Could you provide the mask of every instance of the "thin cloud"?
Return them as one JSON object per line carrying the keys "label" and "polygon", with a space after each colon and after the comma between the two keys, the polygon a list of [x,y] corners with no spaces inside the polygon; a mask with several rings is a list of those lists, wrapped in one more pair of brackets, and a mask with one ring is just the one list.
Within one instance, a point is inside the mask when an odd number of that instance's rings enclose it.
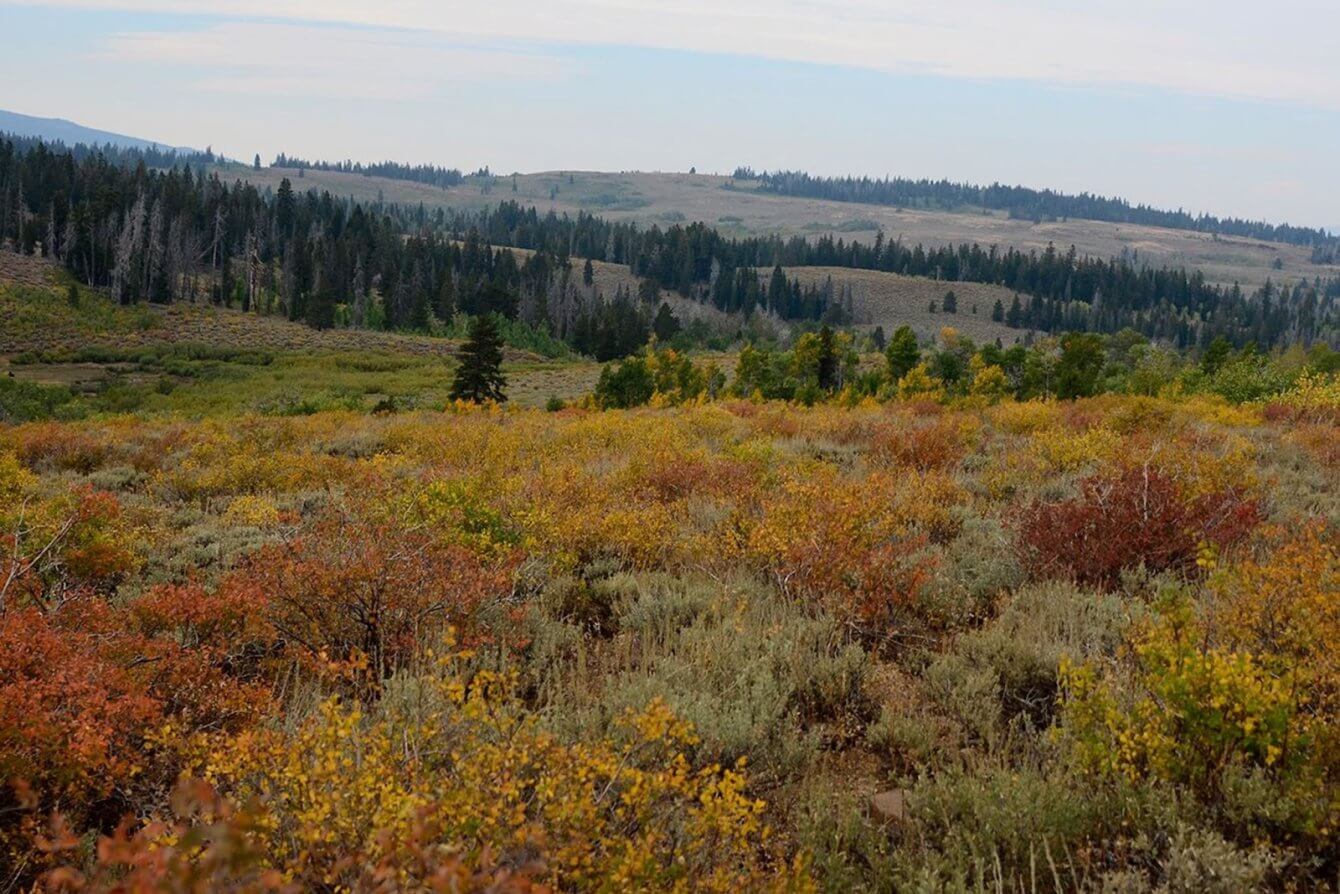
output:
{"label": "thin cloud", "polygon": [[[959,0],[935,4],[912,0],[494,0],[483,3],[442,3],[437,0],[388,0],[375,4],[344,0],[55,0],[55,6],[277,19],[403,29],[490,40],[626,46],[737,54],[774,59],[975,79],[1013,79],[1077,85],[1131,85],[1207,95],[1285,101],[1332,109],[1340,108],[1340,7],[1323,0],[1282,0],[1268,5],[1246,0],[1088,0],[1082,4],[1064,0]],[[1287,53],[1263,44],[1262,35],[1287,34]]]}
{"label": "thin cloud", "polygon": [[386,100],[424,99],[463,81],[494,82],[500,80],[562,77],[572,63],[552,56],[449,43],[441,35],[395,30],[247,22],[229,22],[194,30],[123,32],[109,36],[100,52],[102,59],[120,63],[143,63],[182,66],[199,73],[195,85],[201,89],[219,92],[307,97],[353,97]]}

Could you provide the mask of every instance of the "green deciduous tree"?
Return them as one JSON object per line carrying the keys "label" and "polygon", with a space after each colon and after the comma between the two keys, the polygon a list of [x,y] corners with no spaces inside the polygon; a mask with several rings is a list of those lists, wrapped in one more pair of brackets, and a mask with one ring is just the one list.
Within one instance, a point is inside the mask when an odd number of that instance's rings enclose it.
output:
{"label": "green deciduous tree", "polygon": [[921,353],[914,333],[909,326],[901,326],[894,333],[889,343],[885,356],[890,380],[896,382],[920,362]]}
{"label": "green deciduous tree", "polygon": [[1055,387],[1057,396],[1064,399],[1093,396],[1097,389],[1105,358],[1102,340],[1099,335],[1084,333],[1068,333],[1061,341],[1062,352],[1056,368],[1056,380]]}

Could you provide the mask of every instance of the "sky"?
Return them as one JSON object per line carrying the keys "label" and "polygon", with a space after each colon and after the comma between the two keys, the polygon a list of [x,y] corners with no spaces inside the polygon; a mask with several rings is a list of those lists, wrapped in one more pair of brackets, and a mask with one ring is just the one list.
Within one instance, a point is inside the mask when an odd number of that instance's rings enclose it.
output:
{"label": "sky", "polygon": [[316,159],[392,160],[504,172],[551,170],[803,169],[817,174],[925,177],[1095,192],[1153,205],[1340,229],[1340,2],[1333,0],[861,0],[49,0],[36,3],[0,1],[0,108],[245,158],[283,153]]}

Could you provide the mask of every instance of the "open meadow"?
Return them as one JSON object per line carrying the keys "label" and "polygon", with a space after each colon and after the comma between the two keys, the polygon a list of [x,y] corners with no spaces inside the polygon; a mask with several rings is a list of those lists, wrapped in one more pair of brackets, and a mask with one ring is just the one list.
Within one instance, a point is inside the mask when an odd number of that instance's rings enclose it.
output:
{"label": "open meadow", "polygon": [[[43,388],[32,399],[60,406],[66,415],[98,411],[178,414],[227,413],[295,414],[335,408],[359,411],[441,405],[447,400],[460,341],[445,338],[364,330],[316,330],[298,322],[206,304],[118,306],[96,290],[82,289],[77,306],[68,301],[68,278],[50,264],[0,251],[0,376]],[[596,364],[572,357],[560,363],[527,350],[507,347],[503,354],[514,403],[540,407],[552,398],[571,400],[589,394],[600,371]]]}

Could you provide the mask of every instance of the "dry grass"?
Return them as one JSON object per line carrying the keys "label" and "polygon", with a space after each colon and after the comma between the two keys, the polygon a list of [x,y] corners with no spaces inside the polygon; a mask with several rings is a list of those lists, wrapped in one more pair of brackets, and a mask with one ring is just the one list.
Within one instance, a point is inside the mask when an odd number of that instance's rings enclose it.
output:
{"label": "dry grass", "polygon": [[[59,269],[54,263],[44,259],[0,250],[0,283],[7,283],[19,286],[38,288],[52,286],[58,281]],[[0,335],[5,330],[0,329]]]}
{"label": "dry grass", "polygon": [[[969,283],[947,282],[883,272],[829,267],[796,267],[784,269],[788,277],[796,277],[806,286],[821,284],[831,276],[836,296],[846,284],[851,286],[856,319],[859,323],[882,326],[888,334],[897,326],[908,325],[925,340],[938,334],[943,327],[951,326],[978,342],[998,339],[1006,346],[1024,338],[1025,330],[1011,328],[991,320],[992,307],[998,298],[1007,309],[1015,294],[1000,286]],[[934,301],[938,309],[946,292],[951,290],[956,294],[958,311],[954,314],[929,312],[929,302]]]}
{"label": "dry grass", "polygon": [[[422,203],[429,207],[486,208],[506,199],[570,214],[583,210],[609,218],[663,226],[682,221],[702,221],[733,235],[761,234],[812,235],[831,232],[850,240],[870,241],[881,227],[888,238],[928,245],[969,242],[1043,251],[1050,242],[1063,249],[1073,244],[1079,252],[1105,258],[1131,251],[1140,262],[1202,269],[1216,282],[1257,286],[1271,276],[1277,281],[1340,274],[1340,267],[1311,264],[1307,248],[1256,240],[1126,224],[1073,220],[1035,224],[996,213],[959,213],[913,210],[770,195],[747,188],[726,189],[730,177],[665,173],[548,172],[518,176],[514,193],[511,177],[500,177],[487,194],[474,179],[447,191],[423,184],[309,170],[296,187],[324,189],[359,199]],[[283,176],[295,177],[294,170],[229,169],[227,173],[276,188]]]}
{"label": "dry grass", "polygon": [[[458,350],[457,341],[409,334],[342,329],[315,330],[302,323],[207,305],[176,303],[166,306],[143,304],[123,309],[95,290],[81,287],[81,307],[69,308],[63,293],[53,288],[62,276],[60,269],[50,261],[0,251],[0,353],[71,350],[91,346],[130,348],[169,344],[204,344],[216,347],[277,351],[385,352],[425,357],[450,357]],[[510,363],[538,360],[534,353],[507,347],[505,357]]]}

